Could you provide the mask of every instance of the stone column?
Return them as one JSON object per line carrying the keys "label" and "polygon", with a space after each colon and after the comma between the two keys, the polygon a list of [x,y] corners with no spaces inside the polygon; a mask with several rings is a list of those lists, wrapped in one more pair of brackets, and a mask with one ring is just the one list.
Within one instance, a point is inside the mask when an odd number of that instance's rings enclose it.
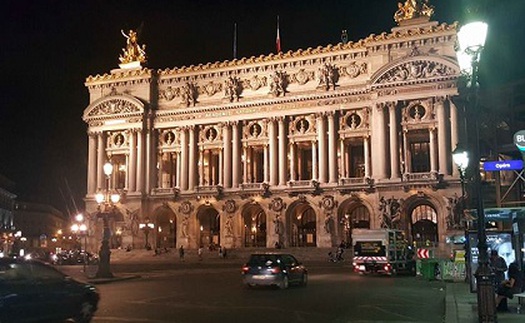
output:
{"label": "stone column", "polygon": [[181,191],[186,191],[188,188],[188,145],[187,130],[186,128],[182,128],[180,129],[181,137],[181,187]]}
{"label": "stone column", "polygon": [[106,150],[105,139],[106,138],[105,133],[102,132],[98,134],[98,140],[97,149],[98,147],[97,156],[97,190],[106,188],[106,184],[104,171],[103,170],[103,166],[107,160]]}
{"label": "stone column", "polygon": [[199,151],[199,161],[200,159],[199,168],[199,186],[204,186],[204,160],[205,156],[204,154],[204,150],[201,148]]}
{"label": "stone column", "polygon": [[[373,158],[372,163],[372,174],[374,178],[378,180],[382,180],[387,177],[386,172],[386,164],[387,160],[386,153],[386,133],[385,124],[384,107],[387,105],[384,103],[377,103],[373,110],[372,119],[373,130],[372,131],[373,135],[371,144],[371,152],[373,156],[377,156],[379,158]],[[379,156],[384,156],[380,159]]]}
{"label": "stone column", "polygon": [[321,183],[327,183],[327,161],[328,159],[326,153],[326,135],[327,133],[323,114],[319,113],[316,118],[317,130],[318,155],[318,175],[316,179]]}
{"label": "stone column", "polygon": [[137,134],[136,130],[132,129],[129,136],[129,159],[130,163],[128,164],[129,180],[129,184],[128,188],[130,192],[135,192],[136,190],[137,178],[136,180],[137,168],[137,164],[138,160],[137,160],[136,135]]}
{"label": "stone column", "polygon": [[390,134],[390,155],[391,179],[399,179],[400,175],[399,170],[399,158],[398,135],[398,124],[396,116],[396,104],[392,103],[389,106],[389,112]]}
{"label": "stone column", "polygon": [[437,97],[435,100],[435,109],[437,117],[438,125],[438,131],[437,135],[438,143],[439,169],[439,174],[449,175],[448,162],[448,157],[451,152],[447,147],[448,136],[447,127],[446,113],[444,103],[445,105],[445,97]]}
{"label": "stone column", "polygon": [[435,128],[431,128],[429,129],[430,153],[430,162],[431,172],[437,172],[437,167],[436,148],[436,143],[435,136],[436,130]]}
{"label": "stone column", "polygon": [[248,183],[248,158],[249,158],[248,154],[248,150],[246,145],[244,145],[243,148],[243,153],[244,157],[243,164],[243,171],[244,169],[243,176],[243,183],[246,184]]}
{"label": "stone column", "polygon": [[347,178],[347,169],[346,165],[345,160],[346,155],[344,138],[340,138],[339,140],[340,146],[339,159],[340,177],[343,178]]}
{"label": "stone column", "polygon": [[130,158],[129,153],[128,151],[125,155],[125,161],[126,169],[125,180],[124,189],[128,191],[129,191],[130,171]]}
{"label": "stone column", "polygon": [[362,139],[364,139],[364,159],[365,167],[364,174],[365,178],[369,178],[371,173],[370,166],[370,141],[368,136],[366,136]]}
{"label": "stone column", "polygon": [[290,142],[289,146],[290,156],[290,179],[291,181],[295,181],[296,180],[295,175],[296,170],[295,169],[295,157],[296,159],[295,152],[295,144],[294,142]]}
{"label": "stone column", "polygon": [[176,154],[176,187],[180,189],[181,183],[181,155],[180,151],[178,151],[174,154]]}
{"label": "stone column", "polygon": [[239,135],[238,122],[233,122],[232,125],[233,148],[232,165],[233,163],[232,170],[232,187],[237,188],[239,187],[240,176],[241,170],[241,161],[240,148],[241,144]]}
{"label": "stone column", "polygon": [[330,112],[328,115],[328,148],[329,170],[329,183],[333,184],[337,184],[337,177],[338,173],[337,164],[336,141],[336,137],[338,137],[338,134],[335,129],[334,112]]}
{"label": "stone column", "polygon": [[[457,108],[453,101],[449,98],[450,116],[450,143],[452,151],[456,149],[459,142],[459,121]],[[459,171],[456,165],[454,163],[452,166],[452,173],[454,177],[459,177]]]}
{"label": "stone column", "polygon": [[312,141],[312,177],[311,179],[319,181],[318,166],[317,149],[317,145],[315,141]]}
{"label": "stone column", "polygon": [[269,185],[273,186],[277,185],[279,172],[278,171],[277,163],[278,155],[278,149],[276,127],[276,123],[274,118],[270,118],[268,123],[269,129],[269,157],[270,161],[269,166]]}
{"label": "stone column", "polygon": [[268,183],[269,181],[269,148],[268,144],[264,144],[263,147],[263,182]]}
{"label": "stone column", "polygon": [[409,149],[408,144],[408,131],[404,130],[403,133],[403,147],[404,153],[403,157],[404,165],[404,174],[409,174],[411,171],[411,165]]}
{"label": "stone column", "polygon": [[223,183],[225,188],[230,188],[232,185],[232,148],[231,129],[229,124],[224,124],[223,127],[224,137],[223,135],[224,159],[224,165],[223,170],[224,176]]}
{"label": "stone column", "polygon": [[189,191],[193,191],[195,187],[196,181],[196,174],[197,170],[196,159],[196,147],[195,134],[195,130],[194,126],[190,126],[188,130],[189,132],[189,148],[188,146],[189,153],[188,151],[189,158],[188,163],[189,163],[188,167],[189,171],[188,176],[188,189]]}
{"label": "stone column", "polygon": [[153,140],[154,136],[149,127],[146,133],[146,161],[145,170],[146,168],[145,175],[146,175],[145,188],[146,193],[149,194],[152,188],[152,175],[156,167],[154,167],[156,164],[155,155],[153,150],[154,144]]}
{"label": "stone column", "polygon": [[279,152],[279,186],[285,186],[287,179],[287,167],[286,162],[287,164],[286,157],[287,159],[286,140],[287,142],[285,127],[284,118],[279,116],[278,120]]}
{"label": "stone column", "polygon": [[87,195],[92,195],[96,193],[97,189],[97,135],[92,132],[88,132],[88,168],[87,177],[88,181],[87,186]]}
{"label": "stone column", "polygon": [[145,179],[144,172],[145,151],[144,140],[144,135],[141,129],[137,133],[137,178],[136,191],[141,192],[143,192],[144,188],[144,177]]}
{"label": "stone column", "polygon": [[224,165],[224,155],[222,150],[219,150],[218,157],[218,163],[219,161],[218,170],[218,183],[214,183],[217,185],[223,185],[224,181],[224,171],[223,173],[224,168],[223,163]]}
{"label": "stone column", "polygon": [[163,188],[165,188],[164,182],[165,184],[164,176],[165,178],[164,163],[164,154],[163,152],[159,152],[159,156],[158,161],[159,159],[158,176],[158,187],[162,189]]}

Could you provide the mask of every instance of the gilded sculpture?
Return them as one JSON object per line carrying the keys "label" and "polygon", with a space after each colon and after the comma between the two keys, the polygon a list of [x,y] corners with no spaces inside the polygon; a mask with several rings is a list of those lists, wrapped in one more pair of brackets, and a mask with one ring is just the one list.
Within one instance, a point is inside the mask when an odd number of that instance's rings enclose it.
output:
{"label": "gilded sculpture", "polygon": [[138,41],[138,33],[133,30],[129,30],[129,33],[127,35],[122,29],[121,31],[122,35],[126,38],[126,48],[123,48],[123,54],[118,58],[122,64],[127,64],[135,62],[141,63],[146,63],[146,53],[145,51],[146,45],[139,46]]}
{"label": "gilded sculpture", "polygon": [[406,0],[404,4],[400,2],[398,4],[398,9],[394,15],[394,19],[399,25],[402,21],[409,20],[415,18],[422,17],[426,17],[430,18],[434,12],[434,7],[428,4],[428,0]]}

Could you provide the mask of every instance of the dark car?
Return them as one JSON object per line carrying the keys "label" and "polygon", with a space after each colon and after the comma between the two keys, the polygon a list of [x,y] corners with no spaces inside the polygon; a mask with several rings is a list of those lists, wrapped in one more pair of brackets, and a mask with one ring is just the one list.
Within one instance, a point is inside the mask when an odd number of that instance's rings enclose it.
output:
{"label": "dark car", "polygon": [[0,322],[63,322],[70,319],[76,322],[89,322],[97,309],[99,298],[99,294],[94,286],[76,281],[65,275],[50,265],[38,261],[32,260],[5,258],[0,258]]}
{"label": "dark car", "polygon": [[293,255],[282,253],[263,253],[259,254],[252,254],[247,263],[242,266],[242,282],[249,287],[253,287],[258,285],[271,286],[277,286],[282,289],[288,288],[289,284],[298,284],[303,286],[307,286],[308,274],[306,267],[299,262]]}

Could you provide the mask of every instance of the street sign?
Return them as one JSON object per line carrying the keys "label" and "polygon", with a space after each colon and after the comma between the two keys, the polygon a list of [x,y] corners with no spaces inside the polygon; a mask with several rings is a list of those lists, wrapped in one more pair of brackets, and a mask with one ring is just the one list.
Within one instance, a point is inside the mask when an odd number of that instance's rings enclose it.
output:
{"label": "street sign", "polygon": [[430,257],[430,254],[429,249],[418,248],[417,251],[417,257],[420,259],[426,259]]}
{"label": "street sign", "polygon": [[523,169],[523,160],[506,160],[502,161],[487,161],[483,163],[483,169],[486,171],[502,171],[515,170],[519,170]]}
{"label": "street sign", "polygon": [[521,130],[517,132],[516,132],[513,137],[514,139],[514,143],[520,151],[525,152],[525,130]]}

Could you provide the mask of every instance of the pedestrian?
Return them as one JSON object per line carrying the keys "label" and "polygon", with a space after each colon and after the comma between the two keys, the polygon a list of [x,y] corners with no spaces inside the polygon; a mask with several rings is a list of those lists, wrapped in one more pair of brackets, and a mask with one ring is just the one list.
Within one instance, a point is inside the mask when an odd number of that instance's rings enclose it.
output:
{"label": "pedestrian", "polygon": [[202,259],[203,253],[203,246],[201,245],[198,249],[198,255],[199,261],[202,261],[203,257]]}
{"label": "pedestrian", "polygon": [[227,258],[227,250],[224,246],[223,249],[223,258]]}
{"label": "pedestrian", "polygon": [[219,250],[218,255],[219,253],[219,258],[223,258],[223,249],[221,245],[219,245],[219,249],[217,250]]}
{"label": "pedestrian", "polygon": [[509,279],[503,281],[497,290],[496,304],[498,311],[507,311],[508,309],[507,304],[505,304],[501,301],[508,299],[508,298],[512,299],[514,295],[522,292],[523,274],[520,269],[517,262],[512,262],[509,267]]}
{"label": "pedestrian", "polygon": [[181,245],[179,249],[179,253],[180,261],[184,261],[184,255],[185,253],[183,245]]}
{"label": "pedestrian", "polygon": [[507,265],[504,259],[500,256],[499,255],[497,250],[493,249],[491,252],[490,261],[490,265],[495,274],[495,281],[494,281],[496,290],[499,287],[505,279],[505,272],[508,270]]}

